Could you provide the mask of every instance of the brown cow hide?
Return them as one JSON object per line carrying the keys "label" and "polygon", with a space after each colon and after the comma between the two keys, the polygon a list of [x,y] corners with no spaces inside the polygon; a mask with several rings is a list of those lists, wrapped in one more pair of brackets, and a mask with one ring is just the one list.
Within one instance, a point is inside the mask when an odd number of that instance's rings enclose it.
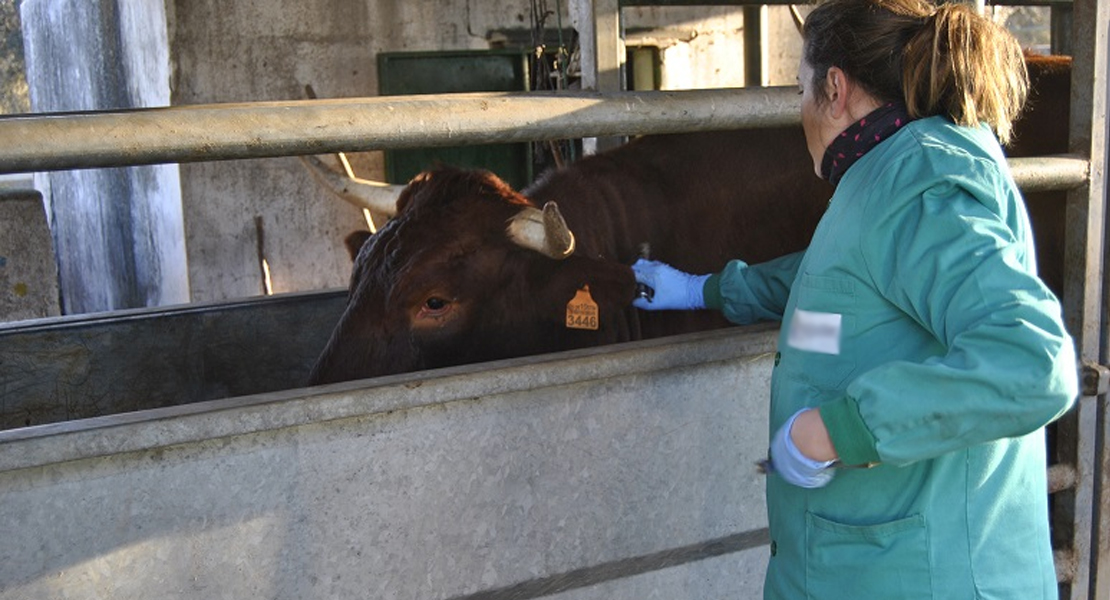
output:
{"label": "brown cow hide", "polygon": [[[753,264],[805,248],[832,192],[830,187],[814,175],[800,126],[784,128],[646,136],[547,174],[520,194],[489,173],[445,168],[415,180],[402,195],[397,216],[377,234],[354,234],[345,241],[355,259],[347,309],[313,372],[311,383],[323,383],[618,342],[726,326],[726,321],[713,311],[638,312],[629,306],[634,286],[628,267],[647,243],[652,257],[691,273],[714,273],[735,257]],[[1027,112],[1015,123],[1015,141],[1006,154],[1015,157],[1066,152],[1070,78],[1070,58],[1029,56],[1031,95]],[[559,262],[514,245],[505,234],[505,222],[523,205],[539,207],[554,200],[578,241],[573,257]],[[1056,192],[1027,195],[1042,277],[1058,295],[1062,289],[1064,194]],[[564,323],[567,302],[588,284],[601,316],[598,331],[569,330]]]}

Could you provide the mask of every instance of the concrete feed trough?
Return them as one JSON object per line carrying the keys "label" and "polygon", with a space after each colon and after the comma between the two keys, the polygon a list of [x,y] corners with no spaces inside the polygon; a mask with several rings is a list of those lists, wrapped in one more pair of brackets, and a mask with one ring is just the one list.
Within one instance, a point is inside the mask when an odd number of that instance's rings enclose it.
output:
{"label": "concrete feed trough", "polygon": [[[213,399],[223,391],[266,387],[303,376],[329,330],[311,331],[309,314],[325,322],[339,314],[343,295],[317,294],[242,303],[45,322],[0,330],[5,347],[37,352],[14,371],[12,351],[5,350],[0,367],[4,415],[16,414],[22,390],[36,394],[54,385],[64,406],[23,411],[47,424],[27,427],[8,421],[0,439],[0,599],[265,597],[270,598],[656,598],[759,597],[768,552],[762,478],[753,463],[767,452],[766,405],[775,338],[774,327],[736,329],[311,388],[281,390]],[[154,404],[133,397],[101,415],[63,421],[64,413],[112,406],[120,380],[147,387]],[[101,398],[79,398],[77,367]],[[70,356],[67,371],[48,367]],[[176,398],[169,384],[184,386]]]}

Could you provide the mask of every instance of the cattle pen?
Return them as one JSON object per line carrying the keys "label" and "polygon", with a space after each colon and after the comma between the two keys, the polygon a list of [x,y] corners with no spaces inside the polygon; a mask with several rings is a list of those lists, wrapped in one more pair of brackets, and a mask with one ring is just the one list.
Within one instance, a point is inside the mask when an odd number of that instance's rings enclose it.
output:
{"label": "cattle pen", "polygon": [[[757,597],[768,552],[761,478],[753,463],[766,452],[766,403],[776,330],[770,326],[735,329],[310,388],[297,388],[343,306],[343,293],[333,291],[67,317],[0,326],[0,429],[0,599],[90,597],[338,597],[487,599]],[[793,89],[753,88],[703,91],[479,94],[277,102],[23,116],[0,119],[0,139],[23,141],[0,148],[0,174],[456,144],[770,126],[796,122],[797,98]],[[1110,599],[1110,509],[1106,395],[1110,385],[1105,294],[1108,0],[1075,0],[1071,146],[1068,155],[1011,160],[1023,190],[1068,189],[1064,308],[1084,364],[1080,403],[1056,426],[1056,462],[1049,467],[1058,578],[1071,599]]]}

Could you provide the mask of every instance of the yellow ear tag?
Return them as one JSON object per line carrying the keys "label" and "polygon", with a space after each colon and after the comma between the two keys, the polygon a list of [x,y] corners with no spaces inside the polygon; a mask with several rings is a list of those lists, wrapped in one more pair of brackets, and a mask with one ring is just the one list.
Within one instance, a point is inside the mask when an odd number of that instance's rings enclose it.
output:
{"label": "yellow ear tag", "polygon": [[567,304],[566,313],[566,327],[576,329],[599,330],[599,310],[597,305],[590,295],[588,284],[576,292],[575,297]]}

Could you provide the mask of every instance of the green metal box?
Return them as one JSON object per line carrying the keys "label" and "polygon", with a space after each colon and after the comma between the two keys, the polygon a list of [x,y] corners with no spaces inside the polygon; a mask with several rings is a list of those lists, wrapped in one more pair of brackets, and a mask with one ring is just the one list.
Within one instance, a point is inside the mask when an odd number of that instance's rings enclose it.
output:
{"label": "green metal box", "polygon": [[[529,90],[528,55],[521,49],[507,50],[468,50],[425,52],[391,52],[378,54],[379,95],[404,95],[475,92],[515,92]],[[471,168],[483,168],[491,171],[518,189],[531,182],[533,174],[530,143],[513,143],[417,149],[385,150],[385,167],[387,181],[404,184],[418,173],[438,163]]]}

